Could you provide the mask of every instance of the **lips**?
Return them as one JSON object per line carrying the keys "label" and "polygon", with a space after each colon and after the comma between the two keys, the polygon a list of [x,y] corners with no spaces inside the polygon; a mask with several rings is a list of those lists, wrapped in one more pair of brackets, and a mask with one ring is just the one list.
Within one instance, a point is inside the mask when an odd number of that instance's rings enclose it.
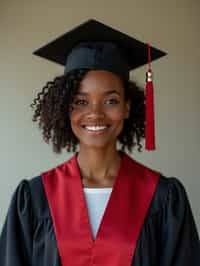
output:
{"label": "lips", "polygon": [[[97,125],[99,126],[92,126],[86,125],[88,126],[84,125],[82,127],[86,132],[87,130],[87,133],[94,135],[102,134],[103,133],[107,131],[107,129],[111,126],[106,125],[102,126]],[[86,127],[88,127],[105,127],[101,129],[93,130]]]}
{"label": "lips", "polygon": [[109,127],[111,125],[82,125],[82,127],[85,127],[83,128],[88,127]]}

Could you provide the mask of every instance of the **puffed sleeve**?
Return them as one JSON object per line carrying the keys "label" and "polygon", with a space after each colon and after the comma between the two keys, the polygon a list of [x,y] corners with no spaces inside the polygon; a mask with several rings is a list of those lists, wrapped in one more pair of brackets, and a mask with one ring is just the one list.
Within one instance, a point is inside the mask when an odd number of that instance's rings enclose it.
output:
{"label": "puffed sleeve", "polygon": [[0,237],[0,266],[31,266],[32,246],[32,234],[33,236],[32,227],[32,222],[33,215],[31,205],[31,194],[30,194],[28,181],[24,180],[20,182],[20,183],[14,193],[9,207],[3,228]]}
{"label": "puffed sleeve", "polygon": [[169,178],[168,189],[167,197],[165,206],[163,210],[163,217],[161,235],[162,240],[161,243],[161,252],[160,265],[165,266],[200,266],[200,243],[198,234],[191,208],[186,191],[182,183],[176,178]]}

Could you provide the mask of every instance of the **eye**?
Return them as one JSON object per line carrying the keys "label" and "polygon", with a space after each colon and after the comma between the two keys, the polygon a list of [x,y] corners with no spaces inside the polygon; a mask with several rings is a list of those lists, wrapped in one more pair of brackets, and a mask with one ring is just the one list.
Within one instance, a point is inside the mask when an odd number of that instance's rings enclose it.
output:
{"label": "eye", "polygon": [[86,103],[86,101],[82,99],[78,99],[80,100],[75,100],[74,103],[76,105],[85,105]]}
{"label": "eye", "polygon": [[106,100],[106,102],[110,102],[112,104],[118,104],[120,102],[116,99],[113,98],[111,99]]}

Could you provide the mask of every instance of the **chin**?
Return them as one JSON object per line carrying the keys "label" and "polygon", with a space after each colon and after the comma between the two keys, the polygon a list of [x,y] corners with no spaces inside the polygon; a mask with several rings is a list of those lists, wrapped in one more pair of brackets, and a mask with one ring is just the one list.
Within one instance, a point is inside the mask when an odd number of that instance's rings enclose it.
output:
{"label": "chin", "polygon": [[87,141],[89,142],[79,142],[79,145],[83,147],[86,146],[84,147],[91,148],[98,148],[96,149],[100,148],[103,149],[101,148],[106,148],[110,146],[113,146],[113,141],[112,143],[106,142],[102,143],[104,142],[92,141],[94,142],[90,141]]}

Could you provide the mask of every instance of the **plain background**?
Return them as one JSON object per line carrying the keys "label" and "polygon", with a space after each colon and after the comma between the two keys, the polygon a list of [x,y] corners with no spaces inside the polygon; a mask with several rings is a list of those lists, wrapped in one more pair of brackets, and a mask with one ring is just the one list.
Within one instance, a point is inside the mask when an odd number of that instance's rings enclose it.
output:
{"label": "plain background", "polygon": [[[144,152],[140,154],[135,151],[130,155],[142,163],[161,172],[167,176],[176,176],[185,186],[191,205],[197,226],[200,233],[200,216],[199,197],[200,177],[199,173],[200,155],[200,145],[199,141],[200,131],[199,106],[200,94],[199,82],[200,64],[200,50],[199,46],[200,40],[199,28],[200,22],[200,0],[170,0],[166,1],[158,0],[148,1],[144,0],[102,1],[75,0],[71,1],[7,0],[1,0],[0,5],[0,132],[0,165],[1,169],[0,188],[0,228],[2,227],[13,192],[20,181],[25,178],[29,179],[67,160],[73,155],[64,152],[60,155],[53,154],[51,145],[45,144],[37,127],[31,120],[32,112],[29,106],[33,99],[48,80],[52,80],[55,76],[63,73],[63,68],[57,65],[32,55],[34,50],[88,19],[93,18],[98,20],[145,42],[149,42],[153,45],[167,52],[167,56],[153,63],[154,76],[156,120],[157,148],[155,152]],[[137,80],[139,84],[144,85],[146,66],[130,74],[132,78]]]}

